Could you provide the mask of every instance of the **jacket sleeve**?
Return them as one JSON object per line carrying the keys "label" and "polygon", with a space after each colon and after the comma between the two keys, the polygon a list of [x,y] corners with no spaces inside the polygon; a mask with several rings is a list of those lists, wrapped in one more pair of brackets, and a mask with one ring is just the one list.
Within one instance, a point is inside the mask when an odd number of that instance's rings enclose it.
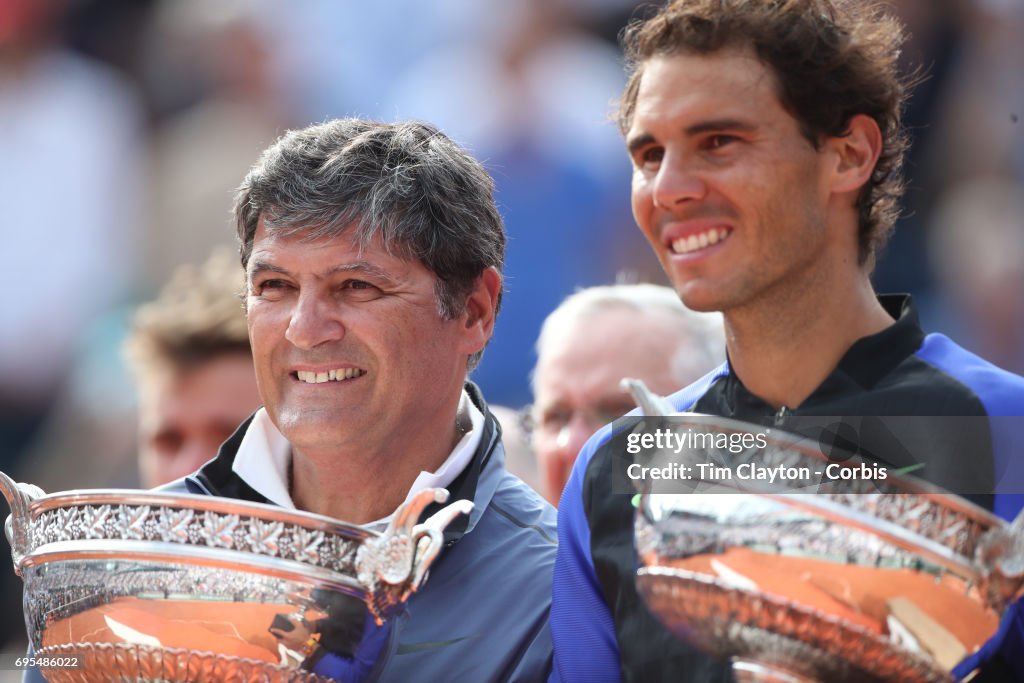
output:
{"label": "jacket sleeve", "polygon": [[558,530],[559,544],[556,557],[552,588],[551,631],[554,647],[554,667],[550,682],[574,683],[578,682],[597,683],[621,681],[620,660],[612,615],[600,589],[590,552],[590,531],[583,503],[583,480],[588,465],[597,446],[607,434],[602,430],[586,444],[574,467],[561,499],[558,514]]}

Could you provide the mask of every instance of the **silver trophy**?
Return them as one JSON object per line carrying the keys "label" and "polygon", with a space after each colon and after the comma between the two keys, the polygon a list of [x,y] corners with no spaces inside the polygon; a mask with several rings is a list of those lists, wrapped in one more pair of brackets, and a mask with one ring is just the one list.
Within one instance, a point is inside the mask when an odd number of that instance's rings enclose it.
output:
{"label": "silver trophy", "polygon": [[[881,482],[853,458],[836,466],[857,469],[862,476],[826,480],[805,473],[821,471],[828,461],[819,448],[801,437],[725,418],[679,413],[637,381],[624,380],[646,416],[670,416],[673,429],[725,435],[758,435],[757,449],[718,461],[722,450],[696,448],[649,457],[643,464],[667,472],[666,463],[693,472],[684,491],[668,486],[643,487],[635,521],[636,548],[642,562],[635,583],[650,610],[680,638],[716,656],[730,658],[737,680],[748,683],[950,683],[950,670],[997,632],[1001,612],[1024,593],[1024,512],[1010,525],[962,498],[912,478],[890,473]],[[759,479],[730,479],[741,462],[755,456],[764,470],[791,473],[786,487],[769,486]]]}
{"label": "silver trophy", "polygon": [[24,610],[27,634],[43,674],[50,682],[151,681],[254,681],[310,683],[327,680],[308,671],[311,656],[338,643],[321,642],[317,624],[350,622],[354,649],[368,611],[379,625],[399,611],[409,596],[421,586],[443,545],[443,529],[460,514],[469,514],[473,503],[462,499],[444,507],[422,523],[417,522],[426,506],[449,499],[445,489],[425,489],[398,508],[384,534],[314,514],[216,497],[119,490],[81,490],[46,495],[36,486],[16,483],[0,471],[0,487],[12,510],[4,528],[11,543],[14,568],[24,581]]}

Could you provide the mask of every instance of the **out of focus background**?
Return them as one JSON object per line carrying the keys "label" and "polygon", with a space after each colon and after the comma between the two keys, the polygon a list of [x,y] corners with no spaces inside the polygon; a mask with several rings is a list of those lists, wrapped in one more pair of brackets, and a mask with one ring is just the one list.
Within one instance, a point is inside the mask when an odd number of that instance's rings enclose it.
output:
{"label": "out of focus background", "polygon": [[[497,182],[497,197],[509,234],[505,301],[493,342],[474,377],[491,402],[517,407],[530,401],[529,377],[540,322],[568,293],[581,286],[608,282],[624,270],[642,281],[666,282],[629,214],[629,162],[609,115],[625,81],[616,35],[637,9],[630,0],[345,0],[0,0],[0,271],[7,276],[0,300],[0,470],[48,489],[138,485],[135,394],[120,350],[134,307],[152,298],[177,264],[203,261],[213,246],[235,244],[230,214],[233,190],[262,150],[286,129],[348,114],[385,120],[416,118],[434,122],[484,162]],[[1024,107],[1024,0],[892,0],[913,36],[904,54],[908,67],[923,65],[930,77],[917,89],[906,114],[916,142],[909,160],[906,214],[875,272],[878,289],[916,294],[927,330],[942,331],[1004,368],[1024,373]],[[0,647],[23,648],[21,614],[5,600],[0,605]]]}

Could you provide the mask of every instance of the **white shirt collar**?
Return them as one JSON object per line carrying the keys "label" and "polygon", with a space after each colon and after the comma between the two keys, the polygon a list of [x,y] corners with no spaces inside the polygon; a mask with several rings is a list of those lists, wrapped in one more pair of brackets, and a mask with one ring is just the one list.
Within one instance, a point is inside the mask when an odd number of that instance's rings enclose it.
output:
{"label": "white shirt collar", "polygon": [[233,471],[253,489],[278,506],[290,509],[295,509],[289,490],[291,451],[290,444],[269,418],[265,408],[261,407],[254,416],[242,439],[232,466]]}
{"label": "white shirt collar", "polygon": [[[289,493],[289,473],[291,461],[291,446],[270,419],[264,407],[260,408],[254,416],[241,442],[232,467],[233,471],[253,489],[278,506],[290,509],[297,509]],[[463,389],[456,420],[459,425],[468,429],[448,457],[435,472],[420,471],[406,496],[407,500],[418,492],[431,487],[448,487],[470,462],[482,439],[484,417]],[[390,516],[367,525],[372,527],[385,526]]]}

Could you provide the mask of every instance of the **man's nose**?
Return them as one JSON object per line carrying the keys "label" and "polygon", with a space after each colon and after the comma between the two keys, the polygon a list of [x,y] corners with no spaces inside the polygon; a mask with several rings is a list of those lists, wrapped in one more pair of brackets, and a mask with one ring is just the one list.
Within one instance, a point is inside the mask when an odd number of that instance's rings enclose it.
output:
{"label": "man's nose", "polygon": [[341,312],[336,303],[314,293],[300,293],[296,300],[285,335],[286,339],[295,346],[302,349],[312,349],[326,342],[339,340],[344,337],[345,328],[340,316]]}
{"label": "man's nose", "polygon": [[666,209],[672,209],[688,201],[701,199],[706,195],[707,186],[698,166],[688,156],[678,153],[666,152],[661,164],[653,180],[652,197],[655,206]]}

